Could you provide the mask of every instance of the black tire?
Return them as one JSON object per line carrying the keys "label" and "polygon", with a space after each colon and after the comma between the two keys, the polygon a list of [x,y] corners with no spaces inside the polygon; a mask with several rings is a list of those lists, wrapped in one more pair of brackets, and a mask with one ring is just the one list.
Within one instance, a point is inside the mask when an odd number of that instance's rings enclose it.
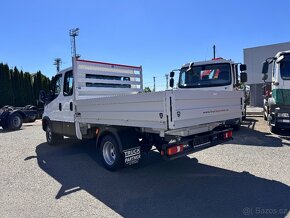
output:
{"label": "black tire", "polygon": [[3,122],[2,126],[3,130],[8,130],[8,125],[6,121],[4,122]]}
{"label": "black tire", "polygon": [[36,121],[37,116],[35,116],[28,119],[29,124],[30,123],[32,123]]}
{"label": "black tire", "polygon": [[47,143],[50,145],[56,145],[60,143],[63,139],[63,136],[61,135],[55,134],[57,133],[52,132],[50,125],[47,125],[46,130],[46,135]]}
{"label": "black tire", "polygon": [[240,121],[236,124],[232,125],[232,127],[234,131],[238,131],[240,128],[241,124],[241,120],[238,120]]}
{"label": "black tire", "polygon": [[22,114],[17,113],[13,113],[15,114],[9,115],[8,120],[8,124],[7,126],[9,130],[18,130],[22,127],[23,119],[21,115]]}
{"label": "black tire", "polygon": [[103,137],[100,144],[100,151],[102,162],[105,168],[110,171],[116,171],[121,168],[123,167],[123,160],[124,158],[121,152],[120,153],[120,149],[119,145],[116,140],[112,135],[107,135]]}
{"label": "black tire", "polygon": [[270,130],[272,134],[273,133],[276,134],[280,132],[280,128],[274,126],[270,126]]}

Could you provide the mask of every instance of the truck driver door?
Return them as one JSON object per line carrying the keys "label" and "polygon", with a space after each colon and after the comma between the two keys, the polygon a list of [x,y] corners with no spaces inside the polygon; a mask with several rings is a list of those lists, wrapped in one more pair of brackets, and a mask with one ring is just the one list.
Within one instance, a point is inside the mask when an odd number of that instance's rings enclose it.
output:
{"label": "truck driver door", "polygon": [[61,111],[63,124],[62,129],[63,127],[63,135],[70,136],[75,136],[75,132],[74,115],[74,105],[73,101],[74,97],[73,82],[73,72],[74,71],[70,70],[64,73],[63,89],[62,96],[62,100],[60,103],[61,107]]}

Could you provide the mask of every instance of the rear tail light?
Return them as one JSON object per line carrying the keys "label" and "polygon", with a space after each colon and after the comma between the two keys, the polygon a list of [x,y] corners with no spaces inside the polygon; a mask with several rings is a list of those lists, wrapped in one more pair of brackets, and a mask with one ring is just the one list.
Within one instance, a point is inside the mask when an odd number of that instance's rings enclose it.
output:
{"label": "rear tail light", "polygon": [[223,138],[225,139],[232,138],[233,134],[233,132],[232,131],[228,131],[223,133]]}
{"label": "rear tail light", "polygon": [[178,153],[183,151],[183,145],[176,145],[178,146],[174,146],[167,149],[167,154],[170,156]]}

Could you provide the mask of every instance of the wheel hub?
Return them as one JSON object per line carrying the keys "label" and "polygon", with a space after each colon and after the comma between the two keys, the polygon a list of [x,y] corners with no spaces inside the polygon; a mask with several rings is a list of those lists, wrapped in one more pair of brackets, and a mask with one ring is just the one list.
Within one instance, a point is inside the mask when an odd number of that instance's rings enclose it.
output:
{"label": "wheel hub", "polygon": [[14,127],[18,127],[21,123],[21,119],[17,116],[14,117],[12,122],[13,122]]}
{"label": "wheel hub", "polygon": [[115,163],[116,157],[116,151],[114,145],[110,142],[106,142],[103,147],[103,155],[105,162],[109,165],[113,165]]}

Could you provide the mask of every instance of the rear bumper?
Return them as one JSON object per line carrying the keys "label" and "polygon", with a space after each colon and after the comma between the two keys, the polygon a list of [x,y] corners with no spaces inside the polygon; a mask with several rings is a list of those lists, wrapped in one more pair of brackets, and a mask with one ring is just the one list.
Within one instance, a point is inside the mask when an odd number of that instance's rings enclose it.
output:
{"label": "rear bumper", "polygon": [[[162,146],[162,150],[163,152],[161,154],[165,160],[171,160],[191,154],[220,144],[224,143],[233,139],[232,137],[231,137],[224,139],[224,134],[230,131],[232,131],[232,129],[224,129],[226,130],[211,132],[213,133],[192,137],[188,137],[178,142],[171,145],[164,145]],[[177,145],[184,145],[183,150],[173,155],[168,155],[167,150],[172,147],[176,146]]]}
{"label": "rear bumper", "polygon": [[290,110],[290,108],[288,107],[279,107],[281,108],[276,108],[274,112],[272,112],[271,116],[269,122],[270,120],[270,125],[277,127],[277,128],[290,129],[290,117],[278,117],[278,114],[281,113],[285,113],[289,114]]}
{"label": "rear bumper", "polygon": [[270,124],[278,128],[285,129],[290,129],[290,120],[286,120],[289,122],[285,123],[287,122],[283,122],[282,118],[281,120],[275,120],[277,121],[273,124]]}

